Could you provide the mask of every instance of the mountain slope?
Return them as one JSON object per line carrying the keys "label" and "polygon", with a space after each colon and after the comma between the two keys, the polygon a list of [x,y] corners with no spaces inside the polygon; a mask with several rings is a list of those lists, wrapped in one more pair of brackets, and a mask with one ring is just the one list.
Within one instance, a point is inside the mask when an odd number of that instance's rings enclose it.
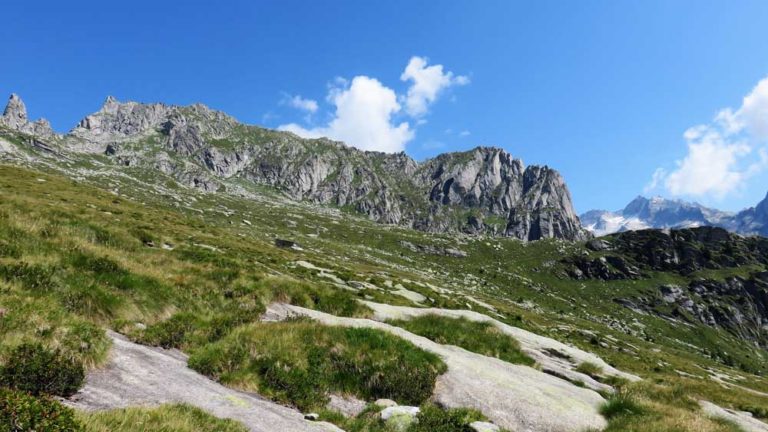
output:
{"label": "mountain slope", "polygon": [[295,135],[242,124],[231,117],[201,105],[182,107],[160,104],[120,103],[110,96],[99,111],[86,117],[68,134],[57,136],[37,123],[29,123],[19,96],[12,95],[2,123],[10,129],[28,134],[41,143],[65,155],[76,154],[106,155],[110,163],[162,172],[183,184],[212,192],[224,192],[243,182],[274,187],[289,197],[349,209],[382,223],[404,225],[431,232],[461,232],[513,237],[524,240],[535,240],[543,238],[583,239],[587,237],[576,216],[568,189],[560,174],[548,167],[527,166],[501,149],[480,147],[465,152],[447,153],[419,164],[404,154],[366,152],[326,139],[307,140]]}

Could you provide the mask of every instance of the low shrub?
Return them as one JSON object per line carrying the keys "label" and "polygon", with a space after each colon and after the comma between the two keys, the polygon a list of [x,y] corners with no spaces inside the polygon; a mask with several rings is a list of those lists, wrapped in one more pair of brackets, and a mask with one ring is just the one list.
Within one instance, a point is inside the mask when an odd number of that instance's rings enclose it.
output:
{"label": "low shrub", "polygon": [[49,398],[37,398],[23,392],[0,388],[0,430],[10,432],[28,432],[32,431],[49,432],[79,432],[83,430],[75,418],[74,411]]}
{"label": "low shrub", "polygon": [[28,344],[19,345],[10,353],[5,364],[0,369],[0,384],[10,388],[27,392],[35,396],[43,394],[67,397],[77,392],[84,382],[85,372],[82,363],[63,357],[59,351],[52,351],[39,344]]}

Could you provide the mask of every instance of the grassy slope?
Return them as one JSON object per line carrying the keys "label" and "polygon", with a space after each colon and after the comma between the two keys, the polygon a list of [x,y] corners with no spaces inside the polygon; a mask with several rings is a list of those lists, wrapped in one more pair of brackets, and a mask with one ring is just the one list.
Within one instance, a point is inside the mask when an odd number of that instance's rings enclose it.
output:
{"label": "grassy slope", "polygon": [[247,432],[245,427],[233,421],[218,419],[196,408],[184,405],[165,405],[155,408],[135,408],[89,413],[78,413],[78,418],[84,427],[84,432],[133,432],[137,431],[150,432]]}
{"label": "grassy slope", "polygon": [[[0,280],[0,307],[7,310],[0,327],[0,353],[24,338],[41,339],[93,364],[102,361],[107,343],[97,326],[108,326],[150,341],[194,350],[240,326],[240,321],[221,323],[236,312],[248,320],[273,298],[348,315],[365,315],[366,311],[353,305],[355,295],[396,304],[411,304],[385,285],[386,280],[427,296],[429,305],[484,309],[463,296],[471,296],[494,306],[506,322],[592,350],[616,366],[642,375],[663,388],[682,388],[687,398],[703,398],[728,406],[766,406],[768,399],[735,387],[727,389],[709,379],[706,368],[729,374],[733,383],[768,392],[768,380],[721,364],[706,354],[720,350],[754,364],[764,363],[765,353],[724,333],[634,313],[610,301],[614,297],[635,295],[653,290],[660,282],[683,282],[677,275],[657,274],[651,280],[607,282],[594,281],[576,282],[557,277],[557,261],[566,253],[580,253],[581,246],[550,240],[526,245],[509,239],[469,239],[427,234],[375,224],[331,210],[284,202],[272,196],[244,200],[224,195],[199,195],[191,191],[167,189],[175,195],[162,197],[134,180],[99,174],[78,183],[52,174],[3,166],[0,171],[0,263],[6,269],[26,263],[34,272],[7,272]],[[133,323],[159,324],[184,312],[199,317],[191,331],[157,328],[155,334],[138,332]],[[459,248],[469,253],[468,259],[417,254],[400,246],[401,239],[422,244]],[[335,288],[328,274],[354,281],[367,281],[382,289],[351,292]],[[295,251],[273,247],[274,237],[296,239],[305,250]],[[173,184],[170,179],[145,175],[151,184]],[[315,270],[296,265],[299,260],[314,264]],[[99,190],[120,189],[121,197]],[[434,290],[430,286],[454,291],[450,294]]]}

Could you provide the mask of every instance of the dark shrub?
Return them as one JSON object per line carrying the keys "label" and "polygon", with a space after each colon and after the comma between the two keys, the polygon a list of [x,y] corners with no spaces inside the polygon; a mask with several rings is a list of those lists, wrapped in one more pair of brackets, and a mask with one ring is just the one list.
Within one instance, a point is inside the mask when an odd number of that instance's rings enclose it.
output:
{"label": "dark shrub", "polygon": [[25,391],[35,396],[44,394],[67,397],[75,393],[82,386],[85,376],[83,365],[77,362],[63,357],[59,351],[51,351],[38,344],[22,344],[14,349],[7,360],[6,364],[0,369],[0,384],[15,389]]}
{"label": "dark shrub", "polygon": [[22,392],[0,388],[0,430],[10,432],[27,432],[31,431],[50,432],[80,432],[82,428],[75,419],[73,410],[64,406],[53,400],[46,398],[37,398]]}

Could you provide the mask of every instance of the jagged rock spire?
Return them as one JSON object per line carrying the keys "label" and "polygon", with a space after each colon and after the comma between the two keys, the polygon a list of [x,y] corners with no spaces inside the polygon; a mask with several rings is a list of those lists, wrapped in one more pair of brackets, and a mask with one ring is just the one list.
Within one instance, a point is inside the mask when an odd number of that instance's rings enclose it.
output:
{"label": "jagged rock spire", "polygon": [[53,137],[54,133],[48,121],[44,119],[40,119],[34,122],[29,121],[25,104],[17,94],[12,93],[0,119],[0,124],[9,128],[40,137],[47,138]]}
{"label": "jagged rock spire", "polygon": [[13,93],[11,95],[3,113],[3,123],[12,128],[19,129],[28,123],[27,113],[25,104],[17,94]]}

